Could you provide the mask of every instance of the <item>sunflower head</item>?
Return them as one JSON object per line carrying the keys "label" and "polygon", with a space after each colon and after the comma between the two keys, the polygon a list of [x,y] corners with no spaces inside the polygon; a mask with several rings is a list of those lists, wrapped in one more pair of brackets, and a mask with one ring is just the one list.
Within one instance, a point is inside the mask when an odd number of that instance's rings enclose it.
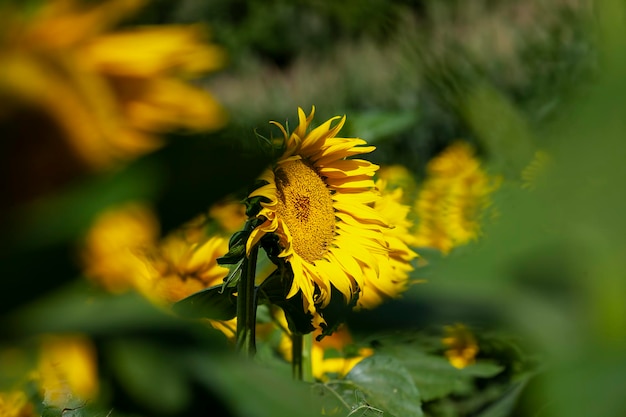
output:
{"label": "sunflower head", "polygon": [[254,245],[261,243],[265,249],[274,253],[277,262],[282,262],[289,273],[288,286],[284,295],[286,299],[301,297],[304,312],[311,314],[318,312],[323,316],[332,298],[346,305],[353,303],[364,283],[363,278],[365,269],[372,268],[377,271],[377,256],[388,253],[383,231],[388,228],[386,221],[373,206],[378,197],[372,177],[379,167],[367,160],[351,158],[356,155],[372,152],[375,148],[359,138],[343,138],[338,135],[345,122],[345,117],[333,117],[315,128],[311,127],[315,108],[307,116],[302,109],[298,109],[299,123],[291,134],[279,123],[273,122],[281,131],[284,137],[284,149],[282,154],[261,176],[258,188],[249,194],[248,201],[253,201],[255,206],[247,212],[260,222],[251,232],[246,247],[248,254]]}
{"label": "sunflower head", "polygon": [[481,225],[492,202],[491,197],[500,184],[500,178],[491,176],[484,170],[471,145],[464,142],[455,142],[430,161],[427,167],[427,176],[420,190],[414,207],[416,216],[419,220],[416,230],[416,246],[434,248],[446,254],[454,248],[467,243],[478,238],[481,233]]}

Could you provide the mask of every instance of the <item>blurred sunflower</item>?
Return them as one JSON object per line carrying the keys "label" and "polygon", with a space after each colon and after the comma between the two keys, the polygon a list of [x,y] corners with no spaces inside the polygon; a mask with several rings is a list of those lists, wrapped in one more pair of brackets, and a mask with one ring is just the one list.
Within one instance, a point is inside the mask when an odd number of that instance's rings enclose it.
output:
{"label": "blurred sunflower", "polygon": [[410,204],[414,199],[417,189],[417,183],[415,178],[408,168],[402,165],[395,164],[393,165],[381,166],[377,173],[377,178],[384,181],[388,189],[402,188],[402,198],[398,202],[405,204]]}
{"label": "blurred sunflower", "polygon": [[[129,203],[107,209],[95,220],[85,239],[81,254],[85,275],[97,284],[112,292],[121,292],[133,289],[139,292],[156,305],[167,308],[174,303],[201,290],[221,283],[228,273],[228,269],[217,264],[217,258],[228,253],[228,240],[220,235],[207,236],[204,230],[204,216],[198,217],[182,225],[160,240],[158,219],[148,205],[136,202]],[[209,321],[213,326],[221,330],[229,337],[234,335],[234,321]]]}
{"label": "blurred sunflower", "polygon": [[475,362],[475,358],[479,351],[479,348],[476,339],[470,330],[463,324],[458,323],[450,326],[444,326],[445,335],[442,339],[442,342],[448,349],[444,352],[451,365],[458,369],[462,369]]}
{"label": "blurred sunflower", "polygon": [[74,334],[72,335],[46,335],[42,338],[40,359],[36,375],[45,405],[63,409],[82,404],[88,400],[94,399],[98,391],[98,374],[95,348],[90,340],[82,335]]}
{"label": "blurred sunflower", "polygon": [[175,232],[166,237],[156,246],[150,249],[144,254],[149,270],[148,275],[143,277],[137,284],[138,289],[148,297],[157,303],[169,305],[201,290],[221,283],[228,273],[228,269],[217,264],[216,259],[228,252],[228,243],[225,238],[218,236],[213,236],[199,242],[191,242]]}
{"label": "blurred sunflower", "polygon": [[233,198],[229,198],[214,204],[209,208],[208,217],[216,222],[220,229],[227,233],[233,233],[242,229],[247,219],[245,205]]}
{"label": "blurred sunflower", "polygon": [[[19,379],[19,383],[12,391],[0,392],[0,417],[25,417],[41,415],[40,411],[49,407],[60,410],[82,407],[88,401],[94,400],[98,394],[99,388],[97,361],[95,348],[91,340],[82,334],[43,334],[36,341],[35,354],[36,359]],[[20,355],[29,355],[28,351],[20,351]]]}
{"label": "blurred sunflower", "polygon": [[309,132],[314,113],[314,107],[307,117],[302,109],[298,109],[299,124],[290,135],[281,124],[273,122],[284,134],[284,153],[272,167],[264,172],[261,177],[265,184],[250,194],[249,198],[261,198],[261,208],[256,217],[264,222],[252,231],[247,242],[247,253],[266,235],[274,233],[278,238],[281,256],[293,271],[293,281],[287,295],[288,299],[301,292],[305,312],[315,313],[316,305],[323,307],[328,304],[333,286],[350,302],[364,284],[363,277],[367,264],[377,271],[377,255],[388,253],[382,229],[387,228],[385,219],[371,206],[378,197],[372,177],[379,166],[362,159],[345,159],[352,156],[372,152],[375,148],[361,139],[336,137],[345,122],[345,117],[334,117]]}
{"label": "blurred sunflower", "polygon": [[146,265],[142,255],[150,248],[156,245],[160,232],[160,226],[155,214],[148,205],[138,202],[129,202],[124,204],[111,207],[103,211],[94,221],[85,238],[81,254],[85,275],[91,280],[113,293],[120,293],[136,286],[136,277],[147,274]]}
{"label": "blurred sunflower", "polygon": [[474,150],[470,144],[463,142],[456,142],[445,149],[442,153],[431,160],[427,166],[427,176],[419,192],[414,208],[418,221],[415,244],[418,247],[428,247],[437,249],[446,255],[453,248],[467,243],[480,235],[481,225],[485,211],[491,204],[491,194],[499,187],[500,179],[488,176],[481,166],[480,160],[475,157]]}
{"label": "blurred sunflower", "polygon": [[384,179],[377,179],[376,186],[382,197],[375,202],[374,207],[388,223],[390,227],[383,229],[384,238],[388,248],[388,254],[375,254],[378,259],[378,271],[368,267],[364,276],[364,283],[356,305],[361,308],[371,309],[377,306],[387,299],[398,297],[409,286],[409,274],[414,268],[410,262],[418,256],[410,247],[415,245],[416,240],[412,232],[413,223],[408,217],[411,207],[401,203],[403,199],[403,189],[398,187],[392,190],[388,190],[387,183]]}
{"label": "blurred sunflower", "polygon": [[[115,25],[138,10],[145,0],[112,0],[84,2],[77,0],[51,0],[26,13],[24,7],[4,5],[0,8],[0,61],[0,125],[11,141],[5,145],[5,151],[23,164],[3,168],[15,178],[19,172],[20,186],[14,193],[24,193],[25,184],[42,187],[48,182],[51,186],[61,184],[79,174],[131,159],[159,147],[162,143],[161,134],[174,129],[207,130],[219,128],[225,123],[225,113],[211,95],[188,81],[223,66],[224,54],[218,47],[205,43],[206,30],[199,25],[180,26],[176,25],[133,27],[111,32]],[[25,160],[30,162],[26,173],[23,169]]]}

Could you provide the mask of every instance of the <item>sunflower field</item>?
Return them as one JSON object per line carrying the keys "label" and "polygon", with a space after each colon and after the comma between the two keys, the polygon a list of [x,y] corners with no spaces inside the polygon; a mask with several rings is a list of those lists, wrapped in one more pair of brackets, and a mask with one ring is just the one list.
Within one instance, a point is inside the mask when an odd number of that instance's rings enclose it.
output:
{"label": "sunflower field", "polygon": [[214,416],[237,417],[620,417],[626,415],[626,195],[620,182],[626,179],[626,89],[626,2],[611,0],[0,0],[0,417],[135,417]]}

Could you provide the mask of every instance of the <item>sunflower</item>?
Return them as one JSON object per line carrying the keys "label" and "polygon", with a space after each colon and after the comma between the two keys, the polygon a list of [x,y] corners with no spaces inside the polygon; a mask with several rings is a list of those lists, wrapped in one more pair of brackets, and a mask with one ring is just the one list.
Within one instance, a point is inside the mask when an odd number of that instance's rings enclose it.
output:
{"label": "sunflower", "polygon": [[163,238],[159,239],[159,222],[151,208],[146,204],[138,202],[129,202],[106,210],[96,218],[91,229],[87,233],[81,253],[85,274],[96,283],[113,292],[122,292],[132,288],[139,291],[158,304],[170,304],[178,301],[185,297],[210,286],[219,284],[228,273],[228,269],[218,265],[216,259],[228,252],[228,240],[220,235],[208,236],[204,234],[202,218],[193,219],[173,231]]}
{"label": "sunflower", "polygon": [[80,334],[74,334],[54,335],[50,334],[42,337],[39,363],[36,375],[45,405],[56,407],[61,409],[71,407],[88,400],[94,399],[98,391],[98,377],[95,347],[90,339]]}
{"label": "sunflower", "polygon": [[[222,234],[209,235],[205,233],[205,217],[200,216],[187,222],[163,238],[159,240],[159,222],[149,205],[138,202],[129,202],[121,205],[110,207],[99,215],[86,235],[81,252],[83,267],[86,276],[96,284],[111,292],[119,293],[130,290],[136,290],[156,305],[166,308],[188,296],[209,287],[221,284],[228,273],[228,269],[217,264],[217,258],[228,253],[228,241]],[[209,320],[210,324],[230,337],[234,337],[235,320],[223,321]]]}
{"label": "sunflower", "polygon": [[[61,410],[82,407],[85,403],[93,400],[97,397],[99,389],[98,371],[95,344],[87,337],[81,333],[43,334],[36,339],[36,351],[32,352],[10,349],[0,353],[9,355],[12,360],[6,364],[15,366],[13,362],[25,360],[22,364],[21,375],[13,375],[8,378],[17,378],[17,382],[11,391],[0,392],[0,417],[27,417],[41,415],[39,411],[41,407]],[[14,356],[17,351],[19,357]]]}
{"label": "sunflower", "polygon": [[390,189],[401,189],[402,197],[398,202],[405,204],[411,204],[414,200],[417,190],[417,183],[415,177],[408,168],[402,165],[397,164],[391,165],[381,166],[377,173],[377,178],[384,181],[387,188]]}
{"label": "sunflower", "polygon": [[427,176],[419,192],[415,205],[416,216],[419,220],[416,231],[416,246],[434,248],[445,254],[449,253],[453,248],[467,243],[478,238],[481,232],[481,224],[487,208],[491,206],[491,195],[499,186],[501,178],[489,176],[483,168],[471,145],[464,142],[455,142],[430,161],[427,167]]}
{"label": "sunflower", "polygon": [[[1,8],[0,49],[0,122],[7,123],[15,142],[16,152],[36,152],[37,148],[46,147],[35,155],[38,164],[51,158],[58,164],[58,157],[61,152],[84,169],[98,169],[139,156],[160,146],[162,142],[161,134],[178,128],[195,131],[217,129],[225,123],[225,113],[211,95],[191,81],[223,65],[225,56],[221,49],[206,42],[206,30],[200,25],[168,25],[114,28],[125,18],[136,12],[147,1],[139,0],[108,0],[93,2],[74,0],[52,0],[27,13],[17,7],[5,6]],[[28,146],[19,147],[19,141],[28,141]],[[56,153],[49,157],[51,146]]]}
{"label": "sunflower", "polygon": [[160,233],[160,227],[158,219],[153,211],[147,204],[137,201],[133,201],[107,208],[99,214],[86,234],[80,254],[86,276],[92,281],[112,293],[121,293],[136,286],[136,278],[147,273],[143,254],[150,248],[155,246]]}
{"label": "sunflower", "polygon": [[291,134],[280,124],[272,121],[284,134],[284,154],[260,176],[265,183],[249,195],[250,199],[259,197],[261,208],[256,216],[262,223],[252,231],[247,242],[247,254],[266,235],[273,234],[278,237],[279,255],[290,267],[293,273],[293,280],[285,298],[290,298],[301,292],[305,312],[314,313],[316,308],[328,305],[333,287],[342,294],[347,302],[352,301],[364,283],[364,271],[370,267],[377,271],[377,256],[388,253],[383,231],[388,227],[384,219],[372,206],[378,197],[372,177],[379,166],[362,159],[346,159],[356,155],[372,152],[375,148],[361,139],[336,137],[345,122],[345,117],[333,117],[314,129],[309,129],[314,116],[314,106],[308,116],[298,108],[299,124]]}
{"label": "sunflower", "polygon": [[208,217],[215,222],[220,230],[229,233],[233,233],[239,230],[241,230],[247,220],[245,206],[233,197],[231,198],[227,198],[214,204],[209,208]]}
{"label": "sunflower", "polygon": [[169,305],[201,290],[221,283],[228,273],[228,269],[217,264],[216,259],[228,252],[228,243],[226,239],[220,236],[211,236],[200,242],[190,242],[178,233],[174,232],[162,240],[157,246],[144,253],[145,261],[148,265],[148,274],[143,276],[137,283],[138,289],[155,302]]}

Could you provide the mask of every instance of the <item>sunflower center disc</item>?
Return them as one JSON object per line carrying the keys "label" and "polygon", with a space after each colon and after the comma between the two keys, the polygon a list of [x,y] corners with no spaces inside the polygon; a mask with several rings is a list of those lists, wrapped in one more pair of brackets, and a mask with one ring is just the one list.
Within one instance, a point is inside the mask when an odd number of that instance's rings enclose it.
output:
{"label": "sunflower center disc", "polygon": [[325,255],[334,237],[335,229],[335,214],[331,194],[323,180],[311,166],[302,160],[287,161],[280,165],[275,172],[278,199],[277,214],[285,223],[292,237],[292,244],[295,252],[305,260],[312,263]]}

